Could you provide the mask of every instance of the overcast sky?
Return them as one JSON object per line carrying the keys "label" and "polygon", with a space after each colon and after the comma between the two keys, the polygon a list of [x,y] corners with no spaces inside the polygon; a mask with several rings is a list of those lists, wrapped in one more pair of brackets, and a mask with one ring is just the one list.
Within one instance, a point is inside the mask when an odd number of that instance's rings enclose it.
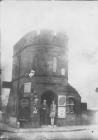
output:
{"label": "overcast sky", "polygon": [[69,83],[76,88],[79,92],[81,96],[83,101],[88,103],[88,108],[94,108],[98,109],[98,94],[95,90],[98,85],[98,2],[63,2],[44,2],[40,1],[42,2],[2,2],[1,7],[2,12],[1,17],[1,31],[2,63],[2,67],[4,74],[3,78],[5,79],[3,80],[11,80],[12,58],[13,47],[21,37],[22,37],[29,32],[36,30],[38,31],[41,29],[50,29],[54,31],[57,31],[66,32],[67,35],[69,39],[68,47],[69,51]]}

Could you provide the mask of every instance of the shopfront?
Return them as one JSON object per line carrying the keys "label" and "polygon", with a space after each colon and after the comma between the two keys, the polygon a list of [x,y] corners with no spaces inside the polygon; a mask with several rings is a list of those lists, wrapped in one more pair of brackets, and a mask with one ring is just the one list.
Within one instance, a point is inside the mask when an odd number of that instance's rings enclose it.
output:
{"label": "shopfront", "polygon": [[54,123],[56,126],[57,114],[57,96],[54,92],[50,91],[48,91],[44,92],[41,96],[41,101],[40,116],[40,121],[41,125],[51,125],[51,114],[50,116],[52,109],[51,111],[52,102],[54,102],[55,106],[55,107],[54,113],[55,111],[54,119]]}
{"label": "shopfront", "polygon": [[51,90],[47,90],[42,93],[41,92],[41,88],[39,91],[40,93],[37,93],[36,90],[33,90],[31,93],[31,89],[28,88],[31,88],[30,83],[24,83],[24,86],[22,86],[20,94],[21,95],[19,99],[18,118],[20,123],[22,124],[26,124],[31,122],[31,127],[35,127],[46,126],[51,125],[51,114],[55,113],[54,114],[54,125],[58,125],[58,120],[60,120],[64,121],[64,118],[65,120],[67,114],[66,113],[66,95],[62,94],[58,94],[55,92]]}

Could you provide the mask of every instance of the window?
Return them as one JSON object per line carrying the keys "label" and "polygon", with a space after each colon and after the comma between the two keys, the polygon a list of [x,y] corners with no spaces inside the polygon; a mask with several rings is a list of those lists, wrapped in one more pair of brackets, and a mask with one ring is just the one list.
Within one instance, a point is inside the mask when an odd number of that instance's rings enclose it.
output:
{"label": "window", "polygon": [[52,60],[48,60],[47,64],[48,62],[48,68],[50,72],[53,68],[53,61]]}
{"label": "window", "polygon": [[51,58],[49,61],[48,59],[48,63],[47,61],[49,71],[56,72],[57,68],[57,61],[56,57]]}
{"label": "window", "polygon": [[74,113],[74,106],[70,105],[69,104],[66,108],[66,113]]}
{"label": "window", "polygon": [[65,69],[63,68],[61,68],[61,75],[64,76],[65,74]]}
{"label": "window", "polygon": [[68,97],[67,102],[67,106],[66,107],[67,113],[74,113],[74,98],[72,97]]}
{"label": "window", "polygon": [[71,96],[68,100],[70,105],[74,105],[74,100]]}
{"label": "window", "polygon": [[56,72],[57,66],[57,61],[56,57],[53,57],[53,72]]}

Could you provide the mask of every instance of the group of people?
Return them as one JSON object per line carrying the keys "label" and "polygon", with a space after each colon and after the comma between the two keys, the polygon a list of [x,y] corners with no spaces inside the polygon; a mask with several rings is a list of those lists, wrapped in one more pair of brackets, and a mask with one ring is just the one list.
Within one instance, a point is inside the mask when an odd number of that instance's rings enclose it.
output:
{"label": "group of people", "polygon": [[47,105],[47,101],[45,100],[44,99],[41,107],[41,120],[42,124],[47,125],[45,124],[49,124],[49,119],[51,123],[51,125],[53,125],[55,124],[56,110],[56,105],[54,101],[53,100],[50,106]]}

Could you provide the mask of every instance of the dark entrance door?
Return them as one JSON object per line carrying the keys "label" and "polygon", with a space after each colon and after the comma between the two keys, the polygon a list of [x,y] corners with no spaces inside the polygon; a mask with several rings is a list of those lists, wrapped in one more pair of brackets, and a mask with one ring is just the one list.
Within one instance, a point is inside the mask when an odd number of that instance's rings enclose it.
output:
{"label": "dark entrance door", "polygon": [[19,105],[19,120],[22,121],[30,121],[30,99],[28,97],[24,97],[20,100]]}
{"label": "dark entrance door", "polygon": [[[52,103],[52,101],[56,101],[55,102],[57,106],[57,97],[55,93],[51,91],[46,91],[46,92],[42,94],[41,99],[41,104],[40,108],[41,106],[40,111],[40,119],[41,125],[50,125],[51,124],[50,121],[50,107]],[[55,118],[55,122],[56,124],[56,120]]]}

